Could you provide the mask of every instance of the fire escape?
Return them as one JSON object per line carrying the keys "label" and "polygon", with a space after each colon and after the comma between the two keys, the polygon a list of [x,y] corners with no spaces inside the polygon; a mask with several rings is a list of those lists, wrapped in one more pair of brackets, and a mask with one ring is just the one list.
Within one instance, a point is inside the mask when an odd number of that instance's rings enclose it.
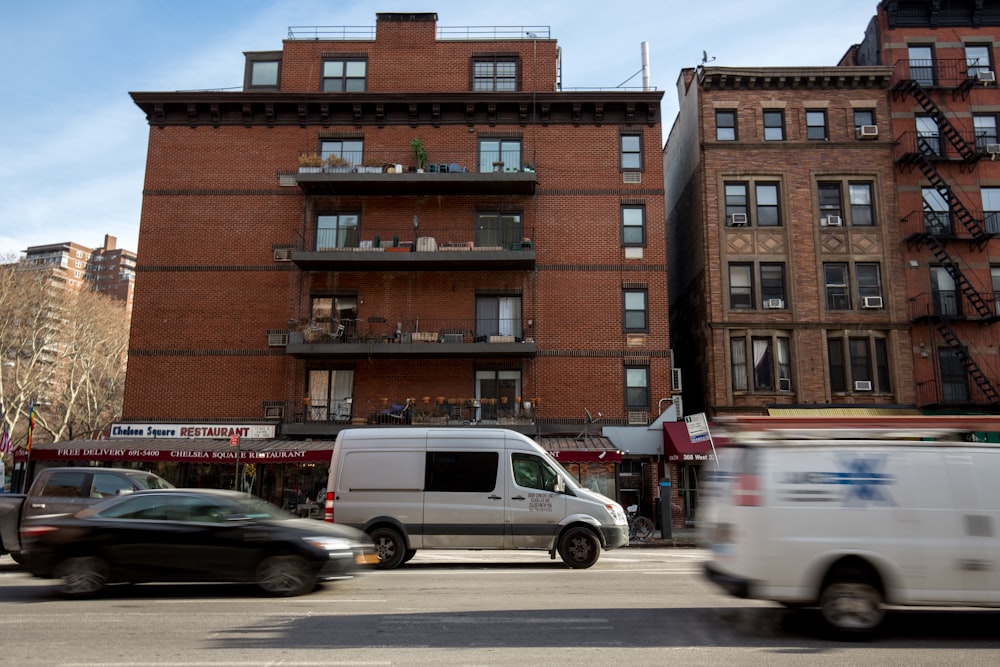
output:
{"label": "fire escape", "polygon": [[[965,61],[941,61],[917,64],[904,61],[898,64],[892,93],[898,99],[912,97],[936,126],[937,134],[914,133],[902,136],[897,143],[895,161],[901,169],[917,168],[947,206],[947,212],[934,211],[925,200],[916,225],[908,228],[905,238],[911,248],[927,247],[939,265],[952,279],[959,297],[953,307],[946,307],[936,298],[922,301],[916,296],[915,310],[910,314],[913,322],[928,320],[962,364],[967,374],[988,404],[1000,404],[1000,393],[951,324],[957,320],[974,321],[986,326],[1000,320],[994,296],[989,300],[971,283],[958,262],[948,251],[949,241],[967,242],[970,250],[984,251],[992,236],[979,219],[973,216],[955,190],[937,168],[938,163],[956,164],[960,170],[973,171],[983,155],[974,138],[970,141],[959,132],[929,92],[928,88],[951,94],[954,99],[965,98],[980,81],[979,68],[970,68]],[[947,155],[940,142],[942,136],[954,152]],[[967,302],[972,311],[962,307]]]}

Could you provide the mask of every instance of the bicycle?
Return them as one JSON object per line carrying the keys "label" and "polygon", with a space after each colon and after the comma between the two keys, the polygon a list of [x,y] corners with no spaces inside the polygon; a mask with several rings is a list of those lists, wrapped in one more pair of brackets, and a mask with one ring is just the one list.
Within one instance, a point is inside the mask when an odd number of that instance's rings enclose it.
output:
{"label": "bicycle", "polygon": [[655,526],[652,520],[638,514],[638,506],[634,504],[626,507],[629,531],[629,539],[634,540],[643,541],[651,538],[655,530]]}

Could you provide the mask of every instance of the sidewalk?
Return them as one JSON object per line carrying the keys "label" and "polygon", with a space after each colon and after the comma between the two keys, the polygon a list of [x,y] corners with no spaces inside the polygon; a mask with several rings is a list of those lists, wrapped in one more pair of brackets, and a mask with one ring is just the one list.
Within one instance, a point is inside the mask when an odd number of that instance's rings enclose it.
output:
{"label": "sidewalk", "polygon": [[630,541],[629,547],[644,548],[685,547],[694,547],[698,546],[697,539],[697,531],[694,529],[673,529],[671,537],[663,538],[660,530],[656,530],[650,539],[642,541],[634,540]]}

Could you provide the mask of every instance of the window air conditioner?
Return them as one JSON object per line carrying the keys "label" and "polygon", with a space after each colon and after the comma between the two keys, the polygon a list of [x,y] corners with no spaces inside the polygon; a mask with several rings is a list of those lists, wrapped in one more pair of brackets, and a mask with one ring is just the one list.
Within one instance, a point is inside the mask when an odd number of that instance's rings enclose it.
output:
{"label": "window air conditioner", "polygon": [[821,218],[821,226],[842,226],[842,218],[839,216],[833,215],[829,215]]}
{"label": "window air conditioner", "polygon": [[282,419],[284,412],[284,406],[268,406],[264,408],[264,419]]}
{"label": "window air conditioner", "polygon": [[985,146],[985,152],[988,154],[1000,154],[1000,143],[987,143]]}
{"label": "window air conditioner", "polygon": [[854,391],[872,391],[872,381],[867,381],[860,380],[854,382]]}
{"label": "window air conditioner", "polygon": [[768,309],[784,309],[785,305],[783,299],[777,298],[772,298],[767,300],[766,304]]}
{"label": "window air conditioner", "polygon": [[646,411],[628,411],[627,416],[627,421],[629,425],[644,425],[648,424],[648,416]]}
{"label": "window air conditioner", "polygon": [[278,248],[274,250],[274,261],[290,261],[291,257],[292,249],[290,248]]}
{"label": "window air conditioner", "polygon": [[268,345],[272,346],[285,347],[288,343],[288,334],[283,332],[281,333],[268,333]]}
{"label": "window air conditioner", "polygon": [[730,216],[730,220],[731,226],[748,226],[748,218],[747,214],[743,213],[735,213]]}
{"label": "window air conditioner", "polygon": [[863,307],[867,309],[879,309],[883,308],[883,300],[881,296],[867,296],[863,298]]}
{"label": "window air conditioner", "polygon": [[779,391],[791,391],[791,378],[778,378],[778,387]]}
{"label": "window air conditioner", "polygon": [[672,387],[672,391],[676,391],[678,392],[682,391],[682,373],[680,368],[672,368],[671,371]]}
{"label": "window air conditioner", "polygon": [[877,138],[879,134],[878,125],[861,125],[858,129],[856,137],[866,139]]}
{"label": "window air conditioner", "polygon": [[990,70],[978,70],[976,73],[976,78],[978,82],[983,83],[994,83],[996,80],[995,73]]}

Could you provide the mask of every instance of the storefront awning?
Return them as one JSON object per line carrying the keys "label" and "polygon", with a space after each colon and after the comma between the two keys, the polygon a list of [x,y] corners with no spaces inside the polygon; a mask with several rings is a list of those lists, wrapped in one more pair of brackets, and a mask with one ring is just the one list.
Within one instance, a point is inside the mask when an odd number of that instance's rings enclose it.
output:
{"label": "storefront awning", "polygon": [[863,406],[837,406],[835,407],[801,408],[768,408],[768,416],[793,417],[818,417],[827,416],[850,417],[877,416],[912,416],[922,414],[919,410],[911,408],[890,407],[884,406],[879,407]]}
{"label": "storefront awning", "polygon": [[693,462],[713,460],[712,444],[708,440],[696,442],[692,442],[689,436],[686,422],[663,422],[664,432],[664,454],[669,462]]}
{"label": "storefront awning", "polygon": [[[41,461],[186,462],[201,463],[235,463],[237,456],[237,447],[230,444],[230,440],[174,438],[116,438],[112,439],[70,441],[55,443],[40,443],[33,446],[30,455],[31,459]],[[299,441],[272,439],[242,439],[238,445],[240,463],[275,463],[320,462],[329,463],[334,445],[334,440],[314,441]]]}
{"label": "storefront awning", "polygon": [[590,462],[621,463],[621,453],[608,437],[600,436],[586,436],[581,438],[549,436],[537,438],[538,443],[550,454],[561,463],[581,463]]}

